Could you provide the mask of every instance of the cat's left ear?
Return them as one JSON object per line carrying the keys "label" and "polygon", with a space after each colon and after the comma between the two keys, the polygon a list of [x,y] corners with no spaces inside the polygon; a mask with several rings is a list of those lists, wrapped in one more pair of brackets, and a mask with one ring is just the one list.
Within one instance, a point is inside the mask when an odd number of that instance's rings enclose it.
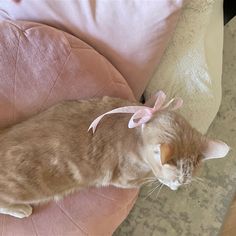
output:
{"label": "cat's left ear", "polygon": [[212,159],[221,158],[225,157],[228,153],[230,149],[230,147],[225,143],[219,140],[213,140],[207,139],[203,146],[202,151],[203,156],[204,156],[203,160],[207,160]]}

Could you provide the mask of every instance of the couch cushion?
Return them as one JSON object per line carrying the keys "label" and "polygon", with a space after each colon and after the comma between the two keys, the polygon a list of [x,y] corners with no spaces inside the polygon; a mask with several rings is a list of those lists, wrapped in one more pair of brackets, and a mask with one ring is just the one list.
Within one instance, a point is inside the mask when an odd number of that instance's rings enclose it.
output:
{"label": "couch cushion", "polygon": [[[87,98],[108,95],[134,100],[133,93],[122,76],[105,58],[84,42],[68,34],[45,25],[28,22],[18,22],[6,21],[0,23],[0,69],[1,73],[0,80],[0,126],[3,127],[20,121],[62,100]],[[0,216],[2,235],[32,236],[71,235],[110,235],[124,219],[133,205],[137,195],[137,190],[126,190],[109,187],[101,189],[89,189],[75,194],[58,203],[53,202],[44,206],[36,207],[34,213],[31,217],[21,220],[8,216]]]}
{"label": "couch cushion", "polygon": [[28,20],[45,23],[71,33],[93,46],[98,51],[108,59],[120,72],[128,82],[136,97],[140,98],[155,68],[159,63],[162,55],[174,30],[181,8],[183,4],[183,0],[135,0],[129,1],[125,0],[113,1],[94,0],[82,1],[68,1],[65,5],[64,1],[59,1],[55,4],[50,0],[33,0],[29,1],[23,0],[18,4],[8,0],[0,0],[0,17],[7,19]]}
{"label": "couch cushion", "polygon": [[118,71],[101,55],[92,48],[82,41],[68,34],[50,27],[35,23],[25,22],[13,22],[7,21],[1,23],[0,46],[1,57],[0,66],[1,75],[0,80],[1,85],[0,90],[1,105],[0,108],[1,115],[0,120],[0,125],[5,125],[13,123],[42,110],[61,100],[70,99],[84,99],[104,95],[108,95],[130,99],[134,99],[132,92],[126,82]]}
{"label": "couch cushion", "polygon": [[217,0],[211,1],[199,0],[197,1],[188,1],[179,20],[177,27],[159,66],[146,89],[145,94],[146,99],[159,88],[165,91],[170,97],[179,96],[183,98],[185,105],[179,110],[191,124],[193,126],[201,132],[205,133],[214,119],[219,109],[221,98],[222,54],[223,56],[223,0]]}

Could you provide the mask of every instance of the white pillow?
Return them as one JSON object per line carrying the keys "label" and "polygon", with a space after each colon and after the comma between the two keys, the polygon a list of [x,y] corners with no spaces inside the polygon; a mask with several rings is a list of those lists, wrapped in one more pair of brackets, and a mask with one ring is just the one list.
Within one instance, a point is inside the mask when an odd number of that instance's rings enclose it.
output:
{"label": "white pillow", "polygon": [[146,99],[157,90],[164,90],[169,97],[178,96],[184,99],[184,106],[179,110],[189,122],[200,132],[205,133],[216,115],[221,101],[221,84],[223,44],[223,0],[213,0],[209,1],[201,0],[196,1],[189,1],[185,7],[179,21],[174,35],[164,55],[160,64],[157,69],[146,90],[144,95]]}

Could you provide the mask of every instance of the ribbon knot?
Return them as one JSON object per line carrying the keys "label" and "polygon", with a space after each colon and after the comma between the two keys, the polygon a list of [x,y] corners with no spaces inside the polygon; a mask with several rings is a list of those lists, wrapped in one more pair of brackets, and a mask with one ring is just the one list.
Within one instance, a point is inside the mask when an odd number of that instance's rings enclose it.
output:
{"label": "ribbon knot", "polygon": [[[174,98],[164,105],[164,103],[166,99],[166,95],[163,91],[159,91],[154,95],[142,106],[127,106],[114,109],[101,115],[94,120],[89,127],[88,132],[91,128],[94,134],[95,131],[97,126],[100,121],[105,115],[119,113],[130,113],[134,115],[130,118],[128,125],[128,128],[134,128],[138,126],[140,126],[148,122],[152,118],[155,113],[161,110],[167,109],[172,111],[177,109],[181,107],[183,104],[183,100],[180,98]],[[153,105],[153,104],[154,102],[154,107],[149,107]]]}

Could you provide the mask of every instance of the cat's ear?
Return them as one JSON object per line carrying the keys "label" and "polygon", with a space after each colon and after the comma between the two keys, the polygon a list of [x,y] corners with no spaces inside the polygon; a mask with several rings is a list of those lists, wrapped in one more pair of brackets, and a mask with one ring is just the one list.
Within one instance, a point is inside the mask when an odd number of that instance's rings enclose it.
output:
{"label": "cat's ear", "polygon": [[169,163],[167,162],[169,161],[173,158],[173,154],[174,152],[173,148],[170,144],[164,143],[160,145],[160,160],[162,165]]}
{"label": "cat's ear", "polygon": [[222,158],[226,156],[230,149],[230,147],[225,143],[219,140],[213,140],[207,139],[203,145],[202,152],[203,156],[204,156],[203,160],[207,160],[211,159]]}

